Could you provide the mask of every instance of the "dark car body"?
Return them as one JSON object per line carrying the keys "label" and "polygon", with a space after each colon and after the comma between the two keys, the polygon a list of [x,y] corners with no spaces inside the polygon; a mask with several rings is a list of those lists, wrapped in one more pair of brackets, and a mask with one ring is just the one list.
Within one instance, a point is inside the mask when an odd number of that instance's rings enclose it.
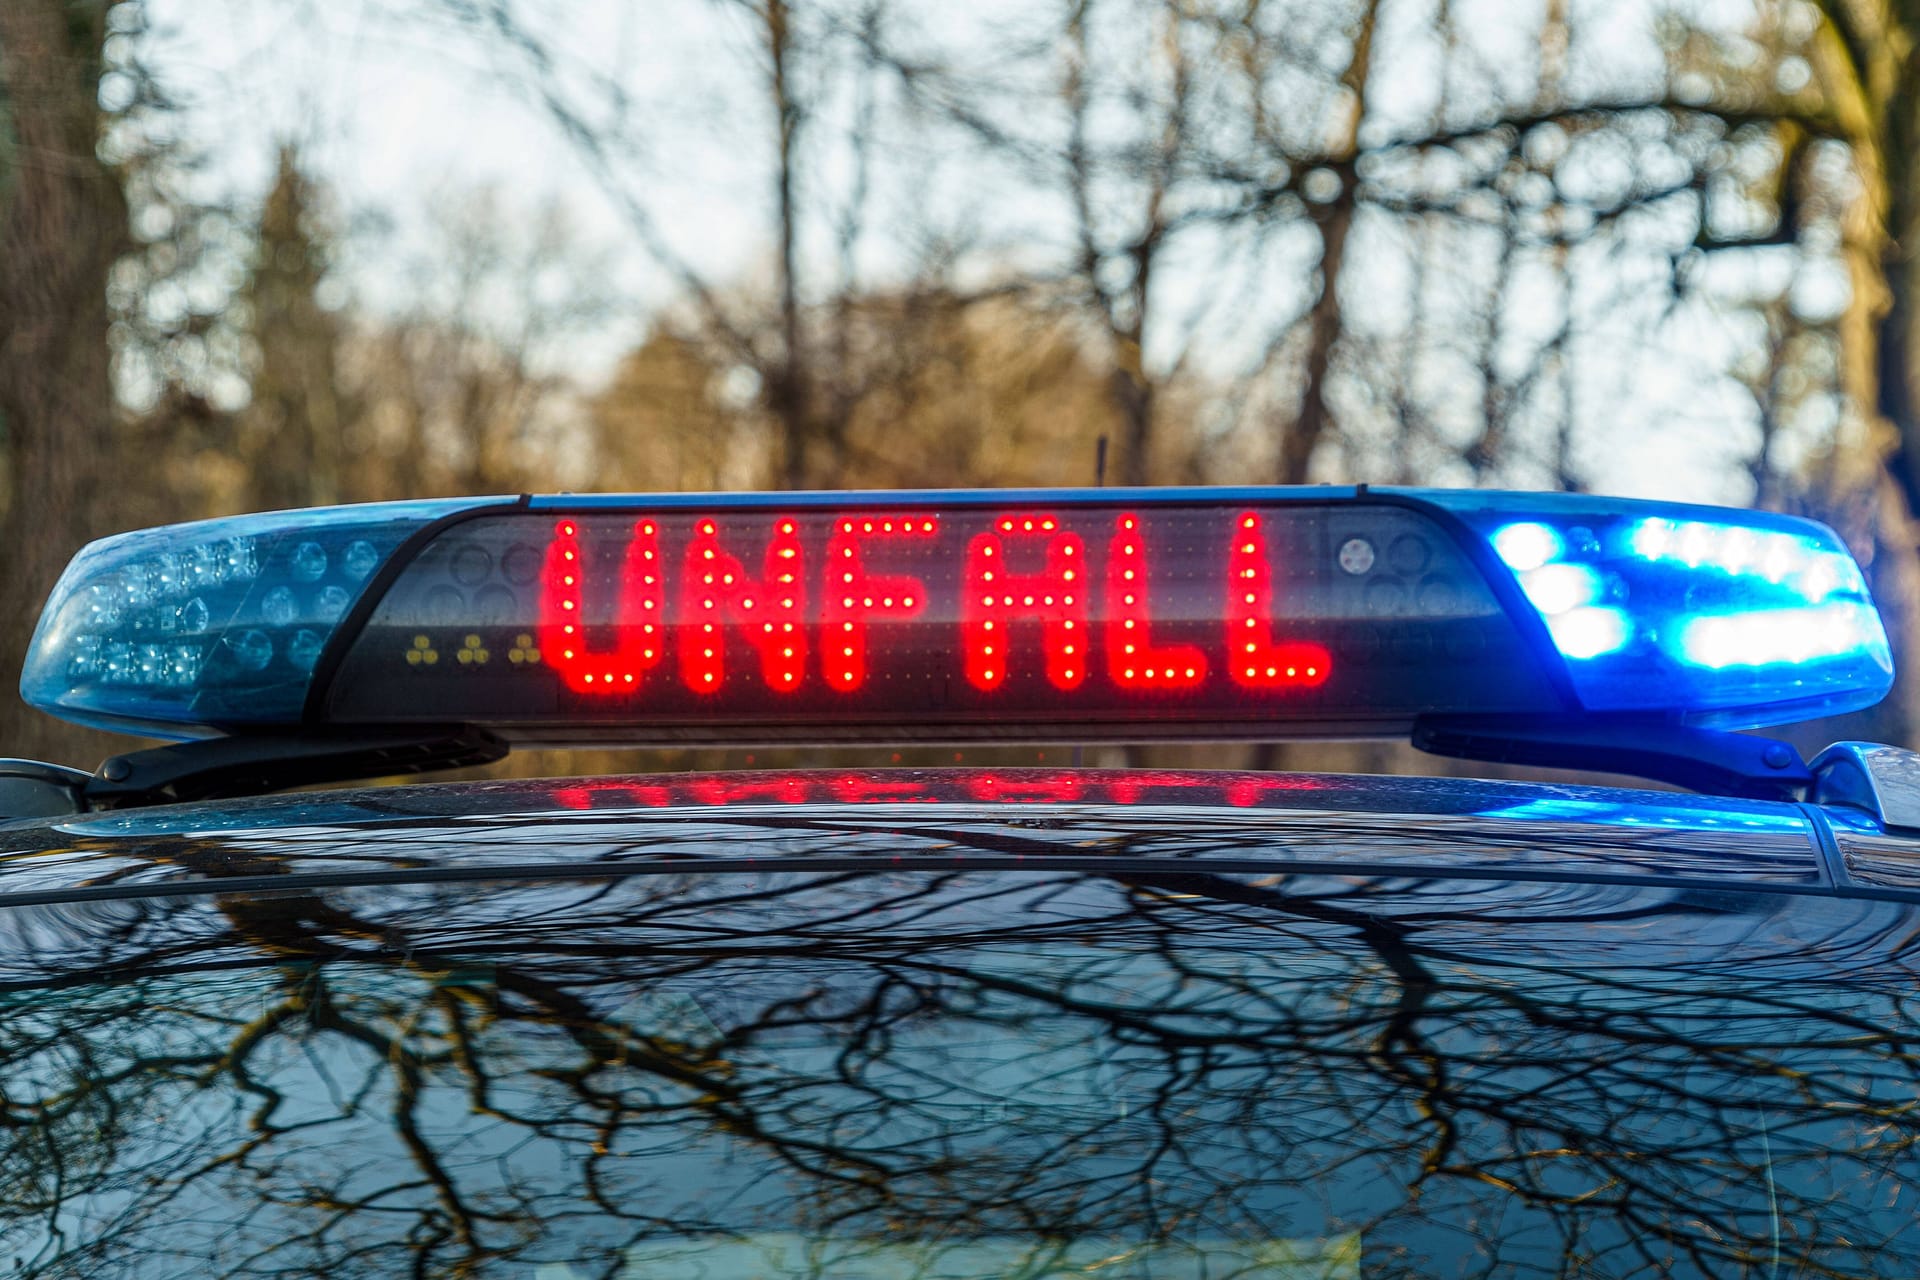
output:
{"label": "dark car body", "polygon": [[153,807],[9,824],[0,858],[0,1266],[18,1275],[805,1276],[1910,1276],[1920,1273],[1920,1019],[1920,847],[1861,808],[1446,779],[1089,771],[896,771],[644,777],[410,787]]}

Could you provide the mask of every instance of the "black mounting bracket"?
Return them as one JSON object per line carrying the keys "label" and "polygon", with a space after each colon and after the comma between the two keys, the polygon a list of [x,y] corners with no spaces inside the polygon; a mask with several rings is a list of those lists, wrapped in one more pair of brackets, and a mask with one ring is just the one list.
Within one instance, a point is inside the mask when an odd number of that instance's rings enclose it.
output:
{"label": "black mounting bracket", "polygon": [[1493,717],[1428,717],[1417,719],[1410,737],[1414,746],[1432,754],[1482,761],[1613,773],[1661,781],[1705,793],[1771,800],[1799,800],[1813,781],[1811,773],[1795,746],[1778,740],[1741,733],[1640,720],[1574,719],[1558,724]]}
{"label": "black mounting bracket", "polygon": [[470,726],[421,726],[398,730],[310,730],[288,735],[244,734],[185,742],[110,757],[82,788],[83,801],[91,808],[100,809],[254,795],[298,786],[358,780],[491,763],[507,755],[510,744],[486,730]]}

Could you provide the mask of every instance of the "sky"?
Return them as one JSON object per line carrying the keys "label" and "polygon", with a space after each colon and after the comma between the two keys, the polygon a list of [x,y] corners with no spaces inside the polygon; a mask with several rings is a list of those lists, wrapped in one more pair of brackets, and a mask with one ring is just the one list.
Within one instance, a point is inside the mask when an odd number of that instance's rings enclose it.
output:
{"label": "sky", "polygon": [[[619,184],[611,192],[528,92],[525,63],[499,42],[465,38],[447,18],[463,0],[351,0],[265,4],[236,0],[150,0],[149,57],[185,107],[186,129],[206,152],[205,193],[246,208],[259,201],[281,142],[293,141],[333,192],[342,222],[362,230],[345,260],[343,289],[368,306],[405,311],[416,283],[396,262],[431,261],[440,250],[428,213],[435,199],[489,187],[507,211],[530,222],[543,207],[563,209],[600,288],[618,302],[591,333],[574,334],[553,360],[588,384],[601,380],[680,292],[639,239],[621,199],[643,203],[673,251],[705,279],[733,289],[765,288],[770,272],[765,116],[744,86],[756,72],[754,42],[740,8],[711,0],[516,0],[590,84],[627,95],[646,130],[623,132]],[[1602,492],[1708,501],[1745,500],[1736,464],[1752,441],[1753,404],[1720,374],[1752,339],[1737,313],[1697,302],[1674,310],[1651,278],[1628,291],[1577,289],[1571,303],[1548,288],[1516,288],[1517,342],[1552,325],[1564,305],[1588,308],[1597,340],[1581,353],[1571,379],[1584,468]],[[1005,172],[955,154],[921,161],[883,151],[874,203],[879,215],[964,225],[987,261],[1057,258],[1065,249],[1061,212]],[[1443,97],[1455,103],[1531,82],[1538,54],[1535,0],[1456,0],[1456,18],[1478,43],[1477,71],[1425,75],[1417,40],[1431,0],[1390,0],[1377,54],[1397,59],[1369,106],[1378,130],[1417,129]],[[1149,336],[1149,359],[1172,360],[1188,317],[1214,315],[1193,330],[1200,361],[1227,371],[1246,358],[1263,326],[1215,307],[1220,279],[1175,257],[1159,284],[1168,329]],[[1570,74],[1626,84],[1658,71],[1653,0],[1591,0],[1574,6],[1583,55]],[[1313,260],[1278,244],[1247,262],[1250,307],[1276,314],[1296,305]],[[989,55],[1025,7],[938,8],[924,39]],[[1406,286],[1410,262],[1387,239],[1348,267],[1355,296],[1389,296]],[[904,261],[904,247],[874,235],[861,251],[857,275],[881,283]],[[834,251],[827,225],[813,227],[802,254],[827,277]],[[827,150],[820,160],[821,183],[843,189],[854,180],[848,155]],[[858,103],[835,91],[815,128],[845,126]],[[1356,305],[1354,324],[1391,335],[1396,315]],[[1698,9],[1736,25],[1746,6],[1703,0]],[[597,91],[571,104],[591,118],[611,97]],[[1196,242],[1190,261],[1218,260],[1217,246]],[[1816,272],[1797,288],[1833,291]]]}

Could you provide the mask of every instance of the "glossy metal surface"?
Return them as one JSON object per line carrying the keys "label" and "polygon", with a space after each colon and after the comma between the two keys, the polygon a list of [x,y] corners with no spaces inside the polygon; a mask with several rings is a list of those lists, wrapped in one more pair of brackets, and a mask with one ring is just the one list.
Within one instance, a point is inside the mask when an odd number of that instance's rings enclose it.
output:
{"label": "glossy metal surface", "polygon": [[1816,778],[1812,799],[1817,804],[1846,804],[1865,810],[1884,827],[1920,830],[1920,755],[1898,747],[1862,742],[1840,742],[1826,749],[1810,764]]}
{"label": "glossy metal surface", "polygon": [[1661,793],[1410,778],[1124,771],[893,770],[693,775],[406,787],[116,811],[12,830],[0,847],[0,903],[186,893],[299,882],[362,882],[722,868],[917,866],[1130,867],[1689,884],[1777,892],[1827,888],[1815,831],[1796,806]]}
{"label": "glossy metal surface", "polygon": [[[1163,870],[951,871],[913,858],[865,871],[757,871],[544,882],[322,888],[33,907],[0,912],[0,1067],[11,1158],[0,1157],[0,1230],[22,1276],[161,1277],[412,1274],[546,1280],[928,1276],[1427,1277],[1913,1276],[1919,1269],[1911,994],[1920,978],[1911,905],[1675,886],[1225,873],[1170,862]],[[827,840],[852,809],[779,808],[786,835]],[[1033,832],[1059,832],[1049,804],[1033,809]],[[337,825],[335,858],[358,852]]]}

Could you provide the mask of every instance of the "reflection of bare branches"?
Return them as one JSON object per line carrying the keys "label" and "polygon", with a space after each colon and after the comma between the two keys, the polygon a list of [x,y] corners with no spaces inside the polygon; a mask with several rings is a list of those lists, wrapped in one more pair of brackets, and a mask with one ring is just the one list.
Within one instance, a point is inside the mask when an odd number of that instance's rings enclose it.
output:
{"label": "reflection of bare branches", "polygon": [[[1064,1257],[1078,1238],[1205,1242],[1361,1237],[1370,1274],[1720,1274],[1773,1259],[1813,1275],[1909,1274],[1917,1259],[1885,1206],[1910,1193],[1920,1063],[1911,1046],[1911,963],[1890,909],[1830,899],[1687,902],[1666,890],[1218,874],[880,873],[714,875],[286,892],[118,904],[109,945],[87,943],[84,915],[61,914],[41,973],[0,988],[0,1123],[11,1136],[0,1166],[5,1235],[28,1241],[26,1273],[481,1274],[558,1259],[611,1276],[638,1243],[796,1231],[823,1242],[1024,1240]],[[1850,986],[1812,985],[1802,969],[1865,939]]]}

